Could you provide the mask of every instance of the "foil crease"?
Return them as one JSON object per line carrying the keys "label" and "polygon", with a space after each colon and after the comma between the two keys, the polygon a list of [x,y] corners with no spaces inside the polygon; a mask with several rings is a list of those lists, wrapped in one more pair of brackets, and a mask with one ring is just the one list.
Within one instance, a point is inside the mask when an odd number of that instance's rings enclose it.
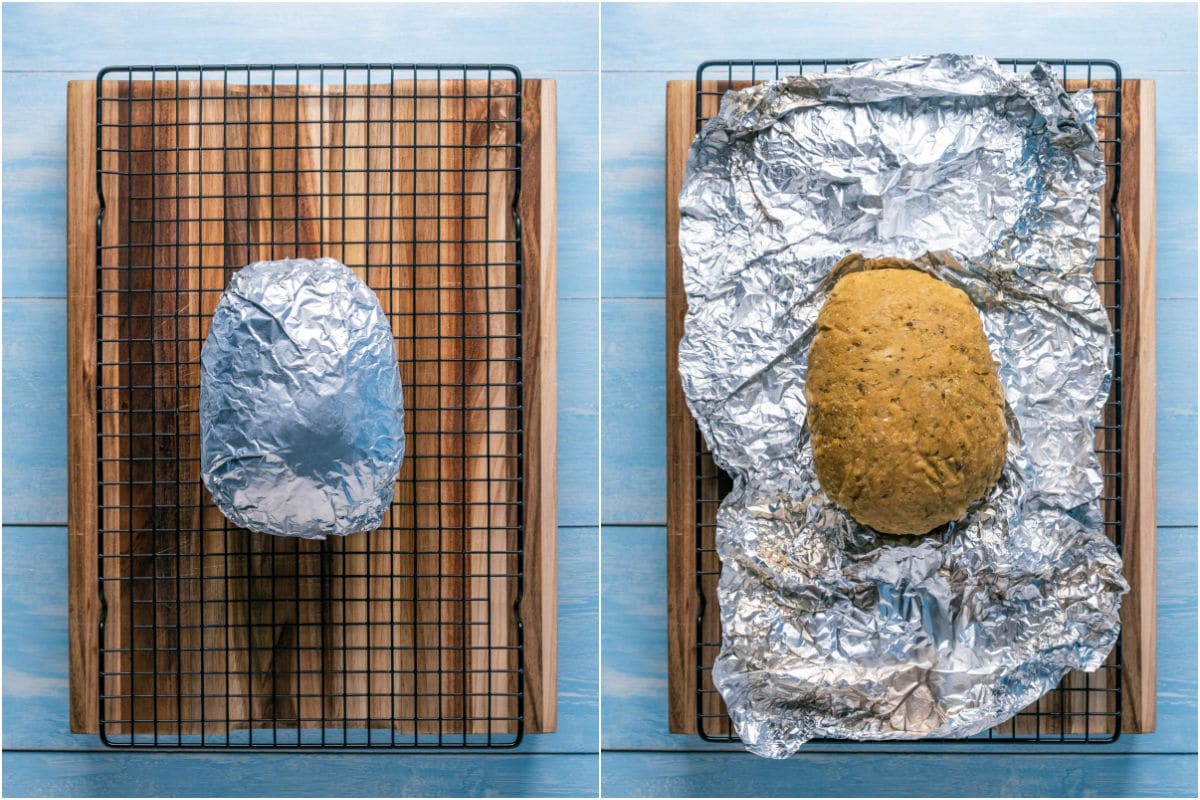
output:
{"label": "foil crease", "polygon": [[[1127,590],[1119,554],[1103,533],[1099,499],[1103,482],[1092,438],[1111,384],[1112,331],[1093,278],[1105,171],[1090,92],[1066,93],[1047,67],[1016,75],[988,58],[947,55],[864,62],[838,72],[800,76],[729,93],[693,143],[680,197],[680,237],[688,311],[677,360],[687,402],[719,465],[732,475],[733,488],[718,510],[717,546],[723,565],[718,588],[723,636],[712,677],[748,750],[768,757],[786,757],[811,738],[898,739],[969,736],[999,724],[1055,686],[1067,671],[1098,669],[1118,638],[1120,598]],[[925,270],[968,294],[981,316],[1008,405],[1009,444],[1001,480],[964,518],[922,538],[880,535],[858,524],[825,496],[816,478],[806,419],[805,371],[817,313],[839,276],[834,265],[851,252],[913,259]]]}
{"label": "foil crease", "polygon": [[374,292],[338,260],[322,258],[255,262],[237,272],[222,295],[201,353],[200,417],[202,478],[217,507],[235,525],[260,533],[313,540],[377,529],[392,501],[395,481],[404,455],[403,396],[391,326]]}

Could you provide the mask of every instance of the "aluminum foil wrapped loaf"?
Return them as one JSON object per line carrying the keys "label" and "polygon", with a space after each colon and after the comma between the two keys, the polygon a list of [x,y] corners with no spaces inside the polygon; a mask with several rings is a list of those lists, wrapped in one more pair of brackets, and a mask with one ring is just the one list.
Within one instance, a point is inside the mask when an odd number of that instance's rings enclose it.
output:
{"label": "aluminum foil wrapped loaf", "polygon": [[218,508],[234,524],[259,533],[315,539],[375,529],[390,505],[405,446],[402,390],[391,326],[374,293],[351,270],[332,258],[255,262],[234,274],[217,307],[201,354],[201,475]]}
{"label": "aluminum foil wrapped loaf", "polygon": [[[1120,599],[1127,589],[1118,552],[1103,533],[1098,499],[1103,485],[1092,437],[1111,384],[1112,333],[1093,278],[1104,170],[1090,92],[1067,95],[1047,68],[1016,75],[987,58],[946,55],[864,62],[842,71],[797,77],[729,93],[693,144],[680,198],[680,235],[688,313],[677,359],[687,401],[719,464],[734,482],[718,513],[717,545],[723,566],[718,588],[723,637],[712,675],[746,747],[763,756],[786,757],[811,738],[892,739],[969,736],[1002,722],[1052,688],[1071,669],[1096,670],[1118,639]],[[816,476],[806,420],[805,372],[816,316],[841,273],[834,266],[852,252],[915,260],[919,268],[965,292],[979,312],[1004,393],[1009,437],[1000,480],[960,519],[926,536],[886,536],[860,525],[825,496]]]}

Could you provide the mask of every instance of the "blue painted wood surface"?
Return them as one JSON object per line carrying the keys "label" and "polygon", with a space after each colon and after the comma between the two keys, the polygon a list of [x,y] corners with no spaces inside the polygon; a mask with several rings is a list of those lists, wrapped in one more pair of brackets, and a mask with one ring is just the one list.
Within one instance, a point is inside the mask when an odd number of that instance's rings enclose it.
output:
{"label": "blue painted wood surface", "polygon": [[1082,755],[1058,756],[1028,751],[1021,756],[989,754],[968,755],[908,753],[890,757],[860,753],[806,753],[783,762],[769,762],[745,753],[680,754],[676,753],[604,752],[602,793],[616,797],[658,796],[685,797],[942,797],[967,796],[996,797],[1120,797],[1129,796],[1196,797],[1196,755],[1104,755],[1101,750]]}
{"label": "blue painted wood surface", "polygon": [[602,56],[604,70],[692,70],[705,59],[752,58],[857,58],[947,52],[981,53],[997,57],[1110,58],[1120,61],[1131,74],[1152,69],[1196,71],[1196,9],[1187,4],[1102,4],[1082,10],[1066,3],[957,4],[952,7],[936,3],[810,4],[767,3],[712,3],[604,3]]}
{"label": "blue painted wood surface", "polygon": [[[287,795],[595,795],[598,778],[597,484],[598,480],[598,126],[597,7],[584,5],[399,5],[164,4],[8,5],[3,7],[3,229],[4,683],[4,794],[79,795]],[[529,736],[517,751],[460,754],[351,755],[338,753],[153,755],[104,752],[96,737],[70,735],[67,722],[66,514],[65,323],[65,82],[91,78],[105,64],[293,62],[511,62],[527,75],[558,81],[558,157],[559,369],[560,500],[559,567],[559,727],[555,734]]]}
{"label": "blue painted wood surface", "polygon": [[228,754],[72,753],[29,751],[4,753],[4,796],[151,797],[261,796],[272,797],[338,796],[343,797],[455,796],[480,797],[596,796],[598,783],[597,756],[577,754],[490,754],[486,757],[445,754],[408,753],[400,755],[318,753]]}
{"label": "blue painted wood surface", "polygon": [[[1181,5],[896,5],[613,4],[602,11],[602,372],[603,728],[605,793],[616,795],[977,795],[1196,795],[1196,331],[1197,259],[1196,9]],[[786,764],[773,764],[700,739],[667,733],[665,505],[664,112],[665,82],[692,78],[701,60],[728,58],[846,58],[947,51],[984,53],[1002,57],[1112,58],[1122,63],[1126,76],[1155,79],[1158,96],[1157,134],[1158,352],[1157,380],[1159,557],[1158,562],[1158,733],[1124,737],[1111,746],[853,745],[814,746]]]}
{"label": "blue painted wood surface", "polygon": [[515,63],[531,76],[551,70],[594,72],[597,56],[597,9],[594,5],[497,3],[426,3],[405,4],[273,3],[52,4],[48,3],[10,4],[4,8],[4,69],[69,70],[93,71],[102,64],[140,64],[376,62]]}

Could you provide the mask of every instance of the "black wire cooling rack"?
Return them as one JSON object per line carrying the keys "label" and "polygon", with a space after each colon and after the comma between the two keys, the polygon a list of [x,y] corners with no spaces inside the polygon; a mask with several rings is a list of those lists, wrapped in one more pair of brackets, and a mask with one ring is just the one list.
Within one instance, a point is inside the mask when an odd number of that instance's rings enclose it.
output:
{"label": "black wire cooling rack", "polygon": [[[108,67],[97,78],[97,384],[99,477],[100,711],[102,741],[120,747],[512,747],[521,741],[524,717],[523,638],[518,611],[523,579],[522,288],[521,232],[515,204],[520,193],[522,78],[508,65],[301,64]],[[371,285],[392,322],[405,394],[407,451],[390,511],[377,531],[319,543],[259,535],[232,527],[213,505],[199,478],[198,357],[212,312],[231,274],[253,260],[321,256],[339,258]]]}
{"label": "black wire cooling rack", "polygon": [[[1102,197],[1107,198],[1096,267],[1097,281],[1115,333],[1112,391],[1097,429],[1097,448],[1101,461],[1105,488],[1101,498],[1105,531],[1121,550],[1122,540],[1121,406],[1121,225],[1116,203],[1121,177],[1121,69],[1114,60],[1037,59],[999,59],[1000,64],[1017,72],[1042,64],[1056,71],[1071,90],[1089,88],[1097,103],[1097,125],[1104,152],[1108,178]],[[1111,743],[1119,737],[1121,722],[1121,641],[1096,673],[1071,672],[1055,690],[1011,721],[969,739],[925,740],[946,742],[1067,743]],[[715,742],[738,742],[726,708],[712,681],[711,668],[721,646],[716,586],[722,566],[715,548],[716,513],[722,499],[732,488],[732,480],[714,464],[703,436],[697,431],[695,440],[696,496],[696,585],[700,609],[697,619],[697,729],[702,739]],[[812,59],[808,60],[736,60],[703,62],[696,71],[696,132],[716,113],[724,92],[756,83],[849,66],[865,59]],[[841,740],[819,740],[830,744]]]}

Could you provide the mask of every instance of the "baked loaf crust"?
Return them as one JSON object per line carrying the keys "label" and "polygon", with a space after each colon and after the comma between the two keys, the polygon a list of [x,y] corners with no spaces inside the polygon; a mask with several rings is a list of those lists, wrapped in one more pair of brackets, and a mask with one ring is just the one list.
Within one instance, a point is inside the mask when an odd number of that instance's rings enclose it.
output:
{"label": "baked loaf crust", "polygon": [[921,534],[963,516],[970,504],[986,494],[1001,474],[1007,443],[1003,394],[978,313],[964,292],[922,272],[913,263],[897,259],[864,260],[865,271],[849,273],[836,284],[819,313],[805,388],[817,477],[826,494],[860,523],[886,534]]}

